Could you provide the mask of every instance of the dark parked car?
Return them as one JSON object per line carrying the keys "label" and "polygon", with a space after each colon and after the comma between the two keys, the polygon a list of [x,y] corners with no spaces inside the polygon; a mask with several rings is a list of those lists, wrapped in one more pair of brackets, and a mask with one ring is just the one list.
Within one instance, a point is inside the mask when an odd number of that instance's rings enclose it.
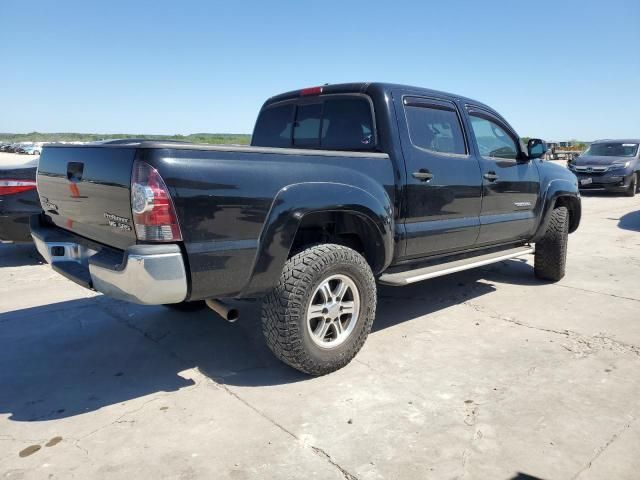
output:
{"label": "dark parked car", "polygon": [[5,167],[0,167],[0,241],[32,242],[29,226],[29,219],[32,215],[40,212],[41,208],[36,188],[36,177],[37,161],[33,161],[28,164]]}
{"label": "dark parked car", "polygon": [[547,146],[535,138],[525,146],[505,119],[488,106],[467,98],[421,88],[377,83],[356,83],[303,89],[272,97],[264,104],[257,121],[250,146],[214,146],[148,141],[136,141],[77,146],[45,146],[40,158],[38,185],[44,213],[32,218],[32,234],[39,250],[56,271],[79,283],[119,299],[146,304],[174,304],[181,308],[202,300],[231,320],[237,316],[217,300],[224,297],[263,298],[262,327],[268,345],[283,362],[310,374],[324,374],[345,366],[361,348],[372,326],[376,309],[376,282],[399,286],[531,253],[535,253],[535,275],[555,282],[564,276],[568,234],[579,228],[581,205],[575,176],[564,167],[541,161]]}
{"label": "dark parked car", "polygon": [[603,190],[624,193],[628,196],[634,196],[637,192],[640,185],[640,139],[628,139],[626,140],[600,140],[592,143],[585,152],[569,163],[568,167],[577,176],[580,190]]}
{"label": "dark parked car", "polygon": [[21,144],[11,144],[7,150],[6,151],[10,153],[22,153],[21,151],[23,147],[23,145]]}

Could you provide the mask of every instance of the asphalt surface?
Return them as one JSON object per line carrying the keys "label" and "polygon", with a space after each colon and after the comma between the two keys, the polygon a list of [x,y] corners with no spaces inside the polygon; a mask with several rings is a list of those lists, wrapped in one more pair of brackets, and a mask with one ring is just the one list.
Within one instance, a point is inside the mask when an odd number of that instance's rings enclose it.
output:
{"label": "asphalt surface", "polygon": [[32,245],[0,245],[0,475],[4,478],[74,478],[359,479],[456,478],[633,479],[640,473],[640,337],[638,272],[640,268],[640,199],[605,195],[583,197],[583,224],[569,239],[568,275],[556,285],[534,279],[531,259],[511,261],[401,288],[381,287],[378,313],[372,334],[354,362],[338,372],[318,379],[307,377],[275,361],[261,337],[258,302],[239,302],[241,319],[230,325],[211,312],[177,313],[161,307],[134,306],[94,294],[69,282],[41,263]]}

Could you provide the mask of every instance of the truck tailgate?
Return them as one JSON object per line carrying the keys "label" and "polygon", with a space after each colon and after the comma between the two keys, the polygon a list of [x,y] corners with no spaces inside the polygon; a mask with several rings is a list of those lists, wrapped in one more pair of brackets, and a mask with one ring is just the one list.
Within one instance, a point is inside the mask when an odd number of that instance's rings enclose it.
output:
{"label": "truck tailgate", "polygon": [[57,226],[98,242],[118,248],[123,249],[136,243],[136,235],[133,227],[130,194],[131,175],[136,152],[136,148],[108,146],[49,146],[44,148],[39,162],[37,178],[38,191],[45,215]]}

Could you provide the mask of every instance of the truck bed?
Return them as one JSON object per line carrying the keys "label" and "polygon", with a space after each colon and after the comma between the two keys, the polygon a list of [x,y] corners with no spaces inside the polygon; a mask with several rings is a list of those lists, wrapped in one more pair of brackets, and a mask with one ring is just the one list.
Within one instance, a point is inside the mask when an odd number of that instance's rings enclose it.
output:
{"label": "truck bed", "polygon": [[[328,185],[347,185],[363,194],[393,198],[395,189],[393,168],[388,155],[381,153],[291,149],[229,145],[207,145],[160,141],[129,140],[101,144],[48,146],[43,150],[38,174],[39,192],[43,206],[45,221],[70,232],[114,248],[124,250],[142,242],[137,239],[133,227],[131,204],[131,179],[134,162],[144,161],[156,169],[165,181],[175,206],[183,238],[180,247],[184,250],[190,279],[189,299],[237,295],[244,291],[249,281],[260,268],[257,257],[260,243],[274,241],[267,236],[279,234],[278,230],[268,230],[267,225],[278,221],[277,212],[304,204],[306,209],[328,205],[333,201]],[[305,190],[304,200],[295,201],[296,185],[317,184],[312,190]],[[354,209],[362,203],[354,198]]]}

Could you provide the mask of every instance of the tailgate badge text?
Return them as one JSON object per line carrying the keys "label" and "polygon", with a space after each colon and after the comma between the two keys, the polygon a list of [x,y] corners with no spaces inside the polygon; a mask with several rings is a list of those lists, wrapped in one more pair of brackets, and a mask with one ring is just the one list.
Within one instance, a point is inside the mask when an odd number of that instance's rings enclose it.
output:
{"label": "tailgate badge text", "polygon": [[132,228],[130,224],[130,219],[113,214],[106,212],[105,211],[104,216],[107,220],[109,226],[120,229],[120,230],[131,231]]}

